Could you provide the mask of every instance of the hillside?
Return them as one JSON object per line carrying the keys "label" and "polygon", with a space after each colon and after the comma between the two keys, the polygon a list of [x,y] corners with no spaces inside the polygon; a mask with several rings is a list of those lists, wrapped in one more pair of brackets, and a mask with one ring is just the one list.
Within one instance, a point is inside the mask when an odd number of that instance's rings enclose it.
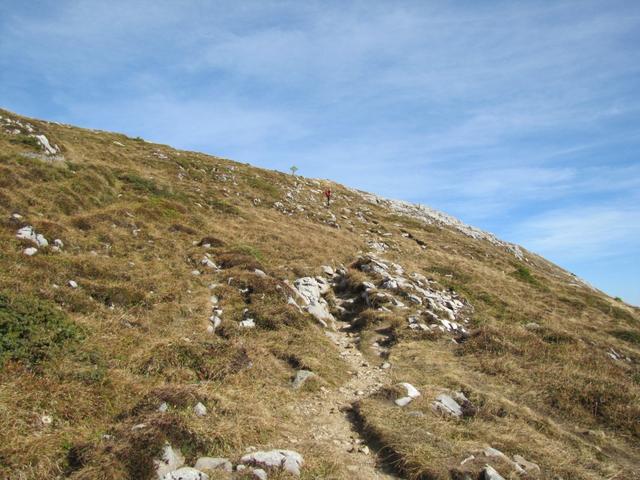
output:
{"label": "hillside", "polygon": [[[215,479],[219,478],[386,479],[640,479],[640,310],[599,292],[543,258],[428,208],[384,199],[334,183],[285,174],[115,134],[30,119],[0,109],[0,425],[0,477],[11,479]],[[334,194],[327,209],[322,192],[330,187]]]}

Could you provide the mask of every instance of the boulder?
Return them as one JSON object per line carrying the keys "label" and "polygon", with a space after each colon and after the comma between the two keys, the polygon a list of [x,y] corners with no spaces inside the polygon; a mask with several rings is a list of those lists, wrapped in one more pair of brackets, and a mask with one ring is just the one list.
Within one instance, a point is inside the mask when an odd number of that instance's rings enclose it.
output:
{"label": "boulder", "polygon": [[442,393],[438,395],[435,400],[432,404],[432,408],[437,411],[457,417],[461,417],[463,413],[462,408],[450,395]]}
{"label": "boulder", "polygon": [[31,256],[35,255],[38,251],[38,249],[34,247],[29,247],[25,249],[24,248],[23,253],[24,255]]}
{"label": "boulder", "polygon": [[206,474],[194,468],[188,467],[183,467],[176,470],[167,473],[163,478],[163,480],[209,480],[209,476]]}
{"label": "boulder", "polygon": [[242,463],[261,467],[274,468],[280,468],[296,476],[300,476],[300,469],[303,464],[303,458],[298,452],[287,450],[272,450],[270,451],[258,451],[244,455],[241,459]]}
{"label": "boulder", "polygon": [[178,469],[184,464],[184,458],[179,450],[174,450],[171,445],[167,443],[164,446],[160,458],[153,461],[156,468],[156,474],[158,479],[163,480],[165,475]]}
{"label": "boulder", "polygon": [[194,466],[195,469],[202,470],[222,470],[228,472],[232,472],[232,464],[228,459],[224,458],[204,457],[200,457]]}

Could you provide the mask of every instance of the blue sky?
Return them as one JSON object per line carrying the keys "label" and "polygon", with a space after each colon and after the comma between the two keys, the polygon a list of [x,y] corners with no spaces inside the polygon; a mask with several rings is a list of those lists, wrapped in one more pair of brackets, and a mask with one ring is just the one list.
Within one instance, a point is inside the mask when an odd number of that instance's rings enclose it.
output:
{"label": "blue sky", "polygon": [[175,1],[0,0],[0,106],[26,115],[126,133],[188,149],[199,150],[282,171],[295,163],[300,174],[331,179],[390,197],[425,203],[540,253],[610,293],[640,305],[640,2],[628,1],[355,1]]}

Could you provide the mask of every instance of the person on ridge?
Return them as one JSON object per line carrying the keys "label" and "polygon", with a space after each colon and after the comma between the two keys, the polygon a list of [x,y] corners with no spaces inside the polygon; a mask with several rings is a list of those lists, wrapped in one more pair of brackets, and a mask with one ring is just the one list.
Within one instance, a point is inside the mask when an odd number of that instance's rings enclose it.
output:
{"label": "person on ridge", "polygon": [[326,198],[327,203],[327,207],[328,209],[330,205],[330,201],[332,193],[332,192],[330,188],[328,188],[324,191],[324,195]]}

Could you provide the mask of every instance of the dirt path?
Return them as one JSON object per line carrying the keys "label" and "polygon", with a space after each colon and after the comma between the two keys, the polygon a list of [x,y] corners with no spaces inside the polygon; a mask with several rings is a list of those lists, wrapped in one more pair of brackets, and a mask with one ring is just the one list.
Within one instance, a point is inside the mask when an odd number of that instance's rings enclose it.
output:
{"label": "dirt path", "polygon": [[[325,445],[336,454],[336,458],[344,459],[353,479],[384,480],[402,478],[393,474],[373,449],[358,432],[352,420],[350,412],[353,403],[377,390],[389,382],[388,371],[380,367],[385,362],[381,355],[379,362],[373,364],[367,361],[357,347],[358,334],[348,332],[348,322],[336,321],[336,331],[326,331],[327,336],[332,340],[347,363],[352,374],[350,380],[341,387],[334,390],[324,389],[316,396],[299,405],[297,409],[306,419],[308,423],[307,432],[313,442]],[[380,348],[380,353],[384,355],[384,349]]]}

